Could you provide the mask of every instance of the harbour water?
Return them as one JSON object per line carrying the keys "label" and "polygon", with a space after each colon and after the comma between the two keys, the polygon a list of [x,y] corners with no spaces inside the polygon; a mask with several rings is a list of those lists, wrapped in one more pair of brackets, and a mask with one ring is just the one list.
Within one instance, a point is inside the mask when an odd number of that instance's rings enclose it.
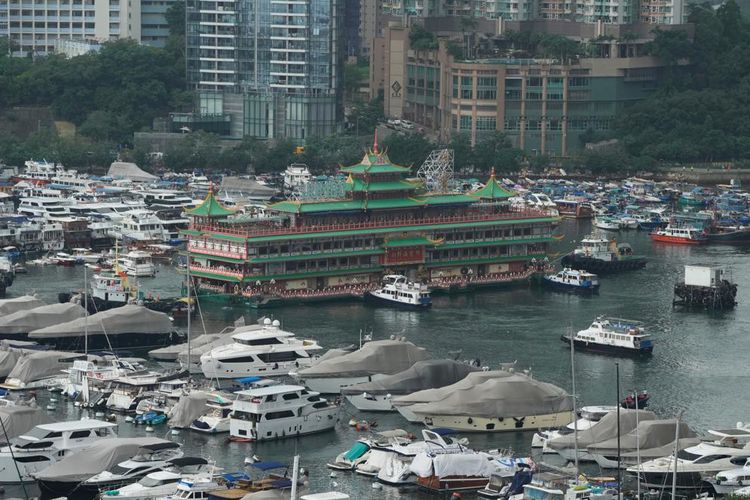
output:
{"label": "harbour water", "polygon": [[[750,400],[746,397],[750,386],[750,335],[750,248],[727,246],[686,246],[653,244],[644,232],[629,231],[615,235],[633,246],[634,252],[651,258],[645,270],[602,277],[599,295],[583,296],[547,291],[534,287],[489,290],[471,294],[433,297],[433,310],[413,312],[349,302],[286,307],[264,311],[206,302],[202,304],[205,329],[216,332],[243,314],[248,324],[264,314],[271,315],[299,337],[316,337],[325,348],[358,343],[360,331],[372,330],[376,339],[398,334],[429,350],[434,357],[444,357],[460,349],[462,358],[479,358],[484,366],[516,360],[519,369],[530,369],[535,377],[570,389],[569,353],[559,338],[568,327],[577,330],[587,327],[599,313],[644,321],[653,335],[656,350],[650,359],[628,359],[584,353],[576,354],[578,404],[614,404],[629,389],[648,390],[652,395],[650,408],[666,418],[683,411],[683,419],[698,432],[714,427],[729,427],[750,419]],[[302,466],[309,470],[313,490],[338,489],[357,499],[382,498],[429,498],[426,494],[407,489],[401,491],[387,487],[374,491],[368,478],[341,474],[332,479],[324,464],[351,445],[359,435],[347,425],[350,415],[378,422],[378,429],[403,428],[416,432],[419,428],[408,424],[397,414],[364,414],[347,405],[336,432],[257,445],[226,442],[226,436],[210,437],[184,431],[173,437],[162,427],[156,431],[184,444],[187,452],[211,458],[228,470],[240,469],[246,455],[290,462],[294,453],[300,453]],[[718,315],[672,308],[673,285],[682,276],[684,264],[723,266],[738,285],[738,308]],[[18,276],[8,296],[34,292],[47,301],[56,301],[58,292],[82,288],[83,268],[30,268],[28,274]],[[511,448],[520,453],[528,453],[531,437],[529,433],[468,436],[473,448]],[[139,280],[143,290],[171,297],[179,293],[180,275],[172,268],[162,265],[156,278]],[[590,222],[564,221],[559,230],[566,236],[552,250],[562,253],[571,250],[590,230]],[[61,403],[54,415],[59,420],[79,418],[81,410]],[[127,436],[142,433],[120,419],[120,435]],[[615,366],[619,361],[622,392],[616,395]],[[203,331],[200,318],[194,322],[194,336]],[[14,486],[6,494],[23,494]]]}

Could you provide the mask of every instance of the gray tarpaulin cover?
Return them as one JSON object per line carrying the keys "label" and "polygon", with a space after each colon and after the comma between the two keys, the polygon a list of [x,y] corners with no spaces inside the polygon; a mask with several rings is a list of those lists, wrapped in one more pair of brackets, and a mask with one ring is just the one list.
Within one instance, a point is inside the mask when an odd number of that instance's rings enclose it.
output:
{"label": "gray tarpaulin cover", "polygon": [[0,379],[8,376],[19,360],[23,354],[23,350],[14,348],[9,348],[0,350]]}
{"label": "gray tarpaulin cover", "polygon": [[0,300],[0,316],[8,315],[20,311],[31,309],[45,305],[42,301],[32,296],[28,295],[10,299],[4,299]]}
{"label": "gray tarpaulin cover", "polygon": [[417,414],[428,415],[453,415],[489,418],[500,417],[518,417],[556,413],[573,410],[572,398],[565,390],[552,384],[539,381],[523,374],[516,373],[509,377],[490,379],[471,388],[454,391],[443,400],[411,406],[411,410]]}
{"label": "gray tarpaulin cover", "polygon": [[130,304],[115,308],[97,313],[86,318],[80,318],[69,322],[48,327],[33,331],[29,334],[29,338],[54,338],[83,336],[87,328],[90,335],[104,334],[115,335],[128,333],[151,334],[162,334],[172,332],[172,324],[167,314],[150,310],[143,306]]}
{"label": "gray tarpaulin cover", "polygon": [[425,389],[444,387],[465,378],[468,374],[480,370],[467,364],[446,359],[419,361],[406,370],[375,381],[363,383],[342,389],[342,395],[355,395],[364,393],[375,394],[408,394]]}
{"label": "gray tarpaulin cover", "polygon": [[645,449],[630,451],[621,453],[623,458],[638,458],[642,461],[666,457],[674,454],[674,449],[683,450],[689,447],[698,445],[701,441],[701,439],[697,437],[691,437],[689,438],[683,438],[679,439],[676,445],[673,441],[663,446]]}
{"label": "gray tarpaulin cover", "polygon": [[[630,431],[626,434],[621,434],[620,443],[621,452],[627,452],[661,447],[674,442],[676,431],[676,419],[667,419],[665,420],[652,420],[639,422],[637,428]],[[610,455],[617,453],[618,445],[616,435],[614,438],[593,443],[587,446],[587,450],[593,454]],[[697,435],[682,421],[679,425],[679,438],[693,438]]]}
{"label": "gray tarpaulin cover", "polygon": [[202,391],[193,391],[188,394],[182,395],[177,403],[173,406],[169,412],[168,426],[174,428],[188,428],[193,421],[205,413],[207,408],[205,403],[213,397],[210,393]]}
{"label": "gray tarpaulin cover", "polygon": [[35,479],[48,481],[81,482],[99,473],[110,469],[115,465],[132,457],[144,446],[170,442],[159,438],[145,437],[147,438],[113,438],[103,439],[80,451],[65,458],[45,469],[33,475]]}
{"label": "gray tarpaulin cover", "polygon": [[69,303],[60,303],[41,306],[33,309],[18,311],[12,314],[0,317],[0,334],[15,334],[28,333],[35,330],[72,321],[76,319],[81,318],[85,315],[85,310],[79,304]]}
{"label": "gray tarpaulin cover", "polygon": [[12,379],[17,380],[24,385],[34,381],[61,374],[63,369],[68,368],[74,360],[81,357],[81,355],[58,351],[31,351],[23,355],[7,377],[8,382]]}
{"label": "gray tarpaulin cover", "polygon": [[158,180],[158,177],[144,171],[134,163],[126,162],[113,162],[110,166],[107,175],[115,179],[128,179],[137,182],[149,182]]}
{"label": "gray tarpaulin cover", "polygon": [[33,406],[16,405],[0,407],[0,418],[7,434],[0,435],[0,443],[4,443],[27,432],[36,426],[41,424],[50,423],[52,420],[41,407]]}
{"label": "gray tarpaulin cover", "polygon": [[392,398],[391,402],[396,406],[406,406],[418,403],[425,403],[442,400],[455,391],[467,389],[486,381],[495,378],[505,378],[511,376],[513,373],[502,370],[494,370],[492,371],[481,371],[469,373],[466,377],[451,385],[440,388],[422,390],[408,395]]}
{"label": "gray tarpaulin cover", "polygon": [[[614,411],[607,414],[597,423],[590,428],[578,432],[578,448],[582,449],[593,444],[617,437],[617,412]],[[656,420],[656,416],[653,412],[645,410],[632,410],[620,409],[620,431],[622,436],[634,429],[637,422],[643,422]],[[575,447],[575,438],[573,433],[571,433],[548,441],[547,445],[554,450],[570,449]]]}
{"label": "gray tarpaulin cover", "polygon": [[364,376],[375,374],[394,374],[411,367],[414,363],[429,358],[425,348],[417,347],[413,343],[393,340],[380,340],[366,343],[362,348],[352,353],[336,357],[316,364],[308,368],[303,369],[298,372],[301,377],[321,377]]}
{"label": "gray tarpaulin cover", "polygon": [[352,345],[344,348],[338,348],[330,349],[322,355],[314,360],[313,361],[313,365],[331,359],[339,357],[343,355],[350,354],[356,350],[356,346]]}
{"label": "gray tarpaulin cover", "polygon": [[419,477],[429,477],[433,475],[441,478],[449,476],[489,477],[499,466],[492,455],[483,452],[471,453],[432,454],[423,452],[417,454],[408,468]]}
{"label": "gray tarpaulin cover", "polygon": [[[156,349],[149,351],[149,356],[155,359],[165,361],[177,361],[179,353],[187,352],[187,343],[172,345]],[[223,336],[219,334],[204,334],[191,339],[191,349],[195,349],[213,341]]]}

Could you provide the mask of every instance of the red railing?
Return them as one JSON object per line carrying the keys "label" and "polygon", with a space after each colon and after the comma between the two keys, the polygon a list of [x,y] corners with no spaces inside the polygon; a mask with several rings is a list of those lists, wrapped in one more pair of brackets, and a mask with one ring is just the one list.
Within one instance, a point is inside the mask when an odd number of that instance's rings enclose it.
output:
{"label": "red railing", "polygon": [[245,259],[248,255],[245,253],[241,253],[237,252],[227,251],[199,246],[193,241],[190,242],[189,247],[190,251],[201,254],[213,255],[223,257],[228,257],[232,258]]}
{"label": "red railing", "polygon": [[241,279],[244,277],[244,273],[241,271],[237,271],[230,269],[218,267],[208,267],[192,264],[190,266],[191,271],[203,272],[228,276],[237,278]]}
{"label": "red railing", "polygon": [[513,209],[507,212],[470,214],[455,216],[449,216],[425,218],[404,218],[388,220],[353,223],[335,224],[289,227],[283,227],[263,229],[240,230],[221,226],[213,226],[198,224],[191,224],[191,229],[195,230],[248,238],[251,237],[296,234],[368,229],[408,227],[408,226],[463,223],[497,220],[506,220],[541,217],[557,216],[556,212],[540,210],[520,209]]}

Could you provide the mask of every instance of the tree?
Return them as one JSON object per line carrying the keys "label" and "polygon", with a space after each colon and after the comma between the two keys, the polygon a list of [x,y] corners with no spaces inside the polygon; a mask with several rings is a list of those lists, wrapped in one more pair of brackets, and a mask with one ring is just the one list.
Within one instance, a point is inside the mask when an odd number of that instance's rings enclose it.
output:
{"label": "tree", "polygon": [[409,34],[410,46],[413,50],[436,50],[438,47],[438,42],[436,37],[433,32],[428,31],[420,25],[415,23],[412,26]]}
{"label": "tree", "polygon": [[506,135],[500,132],[495,132],[483,136],[476,144],[473,151],[474,163],[475,168],[483,172],[488,172],[494,168],[498,171],[503,172],[509,172],[516,171],[519,166],[519,162],[523,155],[522,151],[514,147]]}

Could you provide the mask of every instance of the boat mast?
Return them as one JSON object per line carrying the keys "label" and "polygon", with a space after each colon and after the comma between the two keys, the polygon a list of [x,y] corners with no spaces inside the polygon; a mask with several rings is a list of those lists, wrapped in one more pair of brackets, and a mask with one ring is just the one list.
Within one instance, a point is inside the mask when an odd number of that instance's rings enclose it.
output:
{"label": "boat mast", "polygon": [[621,492],[622,488],[621,484],[622,480],[621,461],[621,435],[620,412],[620,403],[619,399],[620,395],[620,376],[619,363],[616,363],[616,389],[617,395],[616,399],[617,423],[617,468],[618,472],[617,476],[617,480],[618,499],[621,498]]}
{"label": "boat mast", "polygon": [[639,408],[638,393],[637,389],[633,389],[634,397],[635,401],[636,417],[636,440],[637,448],[636,446],[637,458],[637,498],[640,500],[641,496],[640,471],[641,462],[640,453],[639,432],[638,428],[639,424]]}
{"label": "boat mast", "polygon": [[677,478],[678,453],[679,449],[679,428],[682,411],[676,416],[675,435],[674,460],[674,467],[672,479],[672,500],[676,500]]}
{"label": "boat mast", "polygon": [[290,498],[292,500],[296,500],[297,492],[297,486],[299,471],[299,460],[300,456],[295,454],[293,461],[293,465],[292,480]]}
{"label": "boat mast", "polygon": [[87,265],[88,264],[84,263],[84,307],[85,311],[84,322],[84,336],[85,354],[88,355],[88,302],[87,293]]}
{"label": "boat mast", "polygon": [[191,308],[192,304],[191,291],[190,262],[190,256],[189,245],[187,245],[187,264],[186,268],[187,288],[186,286],[187,294],[187,363],[188,377],[190,376],[191,364]]}
{"label": "boat mast", "polygon": [[570,344],[570,356],[572,380],[572,398],[573,406],[574,428],[573,426],[574,434],[574,451],[575,461],[574,459],[576,482],[579,474],[578,438],[578,427],[577,423],[578,419],[577,411],[576,392],[575,357],[574,339],[572,327],[568,327],[568,333]]}

